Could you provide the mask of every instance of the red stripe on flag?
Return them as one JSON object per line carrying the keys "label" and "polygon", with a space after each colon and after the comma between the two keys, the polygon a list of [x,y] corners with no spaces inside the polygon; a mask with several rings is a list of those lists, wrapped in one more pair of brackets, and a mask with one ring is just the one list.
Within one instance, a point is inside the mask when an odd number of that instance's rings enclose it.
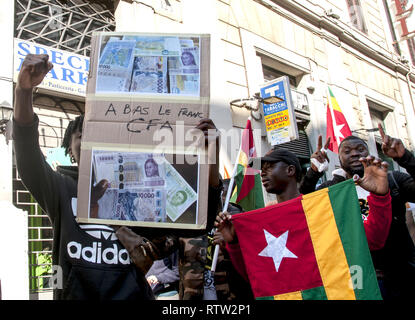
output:
{"label": "red stripe on flag", "polygon": [[245,153],[248,158],[256,157],[256,151],[254,145],[253,135],[252,130],[251,122],[248,118],[246,126],[242,133],[241,146],[241,150]]}
{"label": "red stripe on flag", "polygon": [[240,201],[249,194],[250,191],[254,188],[255,184],[255,175],[259,172],[249,167],[247,167],[245,173],[241,188],[238,195],[236,202]]}

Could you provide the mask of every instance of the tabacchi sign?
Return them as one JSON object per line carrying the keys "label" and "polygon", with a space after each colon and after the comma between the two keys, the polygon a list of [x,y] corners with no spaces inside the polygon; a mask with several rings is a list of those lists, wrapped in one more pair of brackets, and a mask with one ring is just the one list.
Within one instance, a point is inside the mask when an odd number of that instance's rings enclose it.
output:
{"label": "tabacchi sign", "polygon": [[408,5],[409,0],[395,0],[396,12],[397,21],[399,21],[401,25],[402,31],[401,36],[401,40],[407,40],[411,38],[415,37],[415,29],[409,32],[409,28],[414,27],[415,27],[414,22],[415,18],[411,18],[411,24],[408,28],[409,17],[413,14],[414,6],[413,2],[412,5],[407,10],[406,8]]}
{"label": "tabacchi sign", "polygon": [[86,86],[88,78],[89,66],[89,57],[75,54],[71,52],[61,50],[45,46],[15,38],[14,41],[14,72],[13,79],[15,83],[23,61],[27,54],[49,54],[49,61],[53,63],[54,67],[46,76],[42,83],[37,87],[79,96],[85,96],[86,92]]}

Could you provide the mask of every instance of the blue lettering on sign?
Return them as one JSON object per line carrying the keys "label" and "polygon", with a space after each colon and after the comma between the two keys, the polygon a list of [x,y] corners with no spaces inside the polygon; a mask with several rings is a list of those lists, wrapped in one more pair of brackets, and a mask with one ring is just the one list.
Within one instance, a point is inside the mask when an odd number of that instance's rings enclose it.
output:
{"label": "blue lettering on sign", "polygon": [[60,52],[55,51],[51,51],[52,55],[51,53],[51,61],[53,64],[64,65],[64,62],[60,59],[62,59],[62,53]]}
{"label": "blue lettering on sign", "polygon": [[72,68],[77,69],[81,69],[83,68],[79,65],[75,66],[72,61],[72,60],[76,58],[78,61],[82,61],[81,60],[79,57],[75,56],[70,56],[68,59],[68,63]]}
{"label": "blue lettering on sign", "polygon": [[[29,49],[30,47],[31,46],[27,43],[21,42],[19,42],[18,47],[22,49],[25,53],[23,53],[20,51],[18,51],[18,54],[21,55],[26,56],[26,55],[31,53]],[[23,62],[23,59],[22,60]]]}
{"label": "blue lettering on sign", "polygon": [[29,54],[48,54],[50,60],[53,64],[54,68],[50,70],[46,78],[63,81],[62,85],[57,85],[53,86],[50,82],[43,81],[45,85],[56,88],[64,89],[68,91],[74,91],[80,93],[85,94],[85,89],[80,89],[70,88],[71,84],[86,86],[88,78],[89,67],[90,65],[89,58],[71,54],[70,52],[64,52],[56,50],[53,48],[45,48],[29,42],[23,41],[18,41],[17,47],[18,62],[16,72],[20,71],[25,56]]}
{"label": "blue lettering on sign", "polygon": [[268,104],[270,105],[263,104],[264,116],[267,116],[287,109],[287,105],[285,92],[284,87],[284,82],[280,81],[264,87],[260,89],[260,91],[261,97],[265,98],[267,97],[276,96],[281,98],[285,101],[278,102],[273,104]]}

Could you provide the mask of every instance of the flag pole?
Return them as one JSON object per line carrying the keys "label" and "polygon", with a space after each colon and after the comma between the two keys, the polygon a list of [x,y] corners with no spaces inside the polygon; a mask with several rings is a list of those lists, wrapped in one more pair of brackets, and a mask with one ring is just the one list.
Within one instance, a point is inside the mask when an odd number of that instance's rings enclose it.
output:
{"label": "flag pole", "polygon": [[[241,153],[242,145],[242,134],[241,136],[241,140],[240,149],[239,149],[235,164],[234,163],[234,168],[229,185],[227,192],[226,198],[222,210],[223,212],[227,211],[229,204],[232,191],[234,182],[234,178],[236,174],[238,165],[239,158]],[[217,263],[217,260],[219,252],[219,246],[217,243],[215,246],[214,254],[212,260],[211,272],[215,272]],[[251,116],[249,116],[247,120],[251,121]]]}

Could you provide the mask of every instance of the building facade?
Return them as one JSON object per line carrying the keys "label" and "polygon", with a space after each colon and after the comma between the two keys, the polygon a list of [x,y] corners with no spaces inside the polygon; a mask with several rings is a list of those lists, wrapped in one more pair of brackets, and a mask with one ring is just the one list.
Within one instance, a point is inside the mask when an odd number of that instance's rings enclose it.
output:
{"label": "building facade", "polygon": [[[13,105],[13,89],[19,65],[27,52],[48,53],[55,65],[56,75],[50,75],[50,85],[35,91],[35,108],[41,119],[41,145],[46,154],[55,152],[61,141],[68,121],[84,111],[85,95],[82,91],[86,83],[85,77],[89,69],[90,40],[92,31],[202,33],[211,34],[211,104],[210,115],[217,127],[223,130],[221,149],[221,173],[231,172],[239,149],[240,132],[251,114],[258,154],[263,155],[271,147],[267,140],[263,115],[260,107],[255,111],[229,105],[232,100],[252,97],[265,82],[285,75],[289,77],[300,139],[283,146],[296,152],[306,170],[310,155],[315,151],[318,135],[326,136],[326,119],[327,87],[331,88],[346,118],[352,132],[367,141],[372,155],[383,157],[378,133],[366,131],[382,123],[389,135],[401,138],[408,150],[415,151],[415,96],[415,15],[411,6],[415,1],[391,0],[187,0],[128,0],[114,1],[2,0],[10,4],[1,14],[1,41],[14,50],[3,50],[0,79],[0,100]],[[47,285],[38,283],[43,271],[39,267],[50,251],[52,234],[48,220],[41,212],[20,183],[9,151],[2,170],[2,197],[29,211],[29,249],[31,288],[32,294],[47,289]],[[329,173],[339,165],[336,154],[330,153]],[[390,161],[394,170],[402,170],[397,164]]]}

